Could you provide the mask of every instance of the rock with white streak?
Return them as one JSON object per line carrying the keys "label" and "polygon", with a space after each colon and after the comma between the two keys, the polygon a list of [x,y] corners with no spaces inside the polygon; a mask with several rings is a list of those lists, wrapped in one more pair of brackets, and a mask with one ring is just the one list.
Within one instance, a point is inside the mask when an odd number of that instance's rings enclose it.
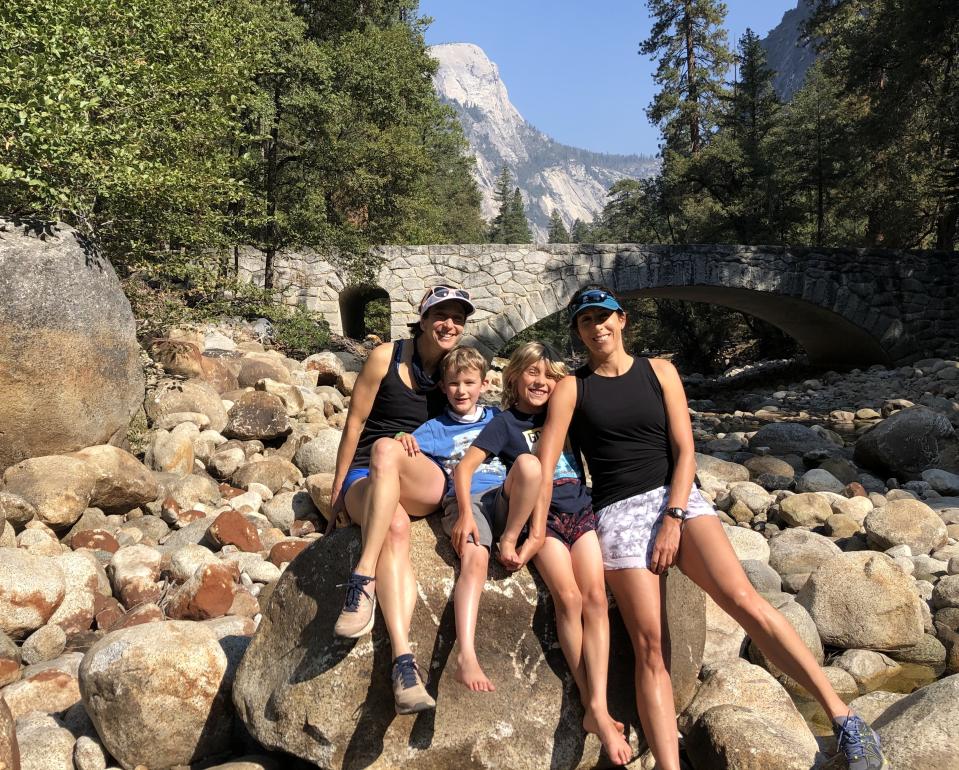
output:
{"label": "rock with white streak", "polygon": [[[439,678],[437,700],[445,706],[435,712],[436,720],[430,746],[410,751],[410,736],[415,733],[415,720],[397,719],[388,689],[379,690],[385,697],[371,697],[370,684],[385,688],[389,680],[389,655],[381,655],[377,643],[384,631],[378,621],[372,632],[373,643],[342,646],[332,638],[332,628],[342,603],[342,589],[335,588],[349,569],[349,556],[360,540],[353,527],[321,539],[293,560],[273,589],[257,633],[242,659],[234,688],[234,700],[248,729],[262,745],[297,755],[322,766],[339,766],[353,749],[356,723],[352,713],[358,706],[373,720],[385,719],[394,726],[377,747],[377,761],[387,768],[446,766],[450,757],[469,756],[476,766],[522,768],[547,756],[562,767],[592,767],[599,759],[597,740],[580,732],[581,712],[562,693],[572,684],[558,648],[548,603],[526,569],[508,576],[495,566],[480,604],[491,618],[510,617],[510,623],[479,625],[476,648],[498,690],[481,700],[447,676]],[[449,539],[437,535],[424,521],[411,524],[411,550],[421,597],[415,605],[411,641],[421,664],[426,665],[432,650],[452,639],[453,619],[447,610],[454,573]],[[703,649],[703,595],[680,574],[670,574],[667,583],[668,618],[671,626],[673,682],[681,708],[692,692]],[[624,684],[609,691],[613,713],[633,714],[632,669],[621,652],[629,646],[617,621],[613,625],[610,680]],[[522,699],[522,710],[508,706]],[[577,736],[571,743],[557,736]]]}

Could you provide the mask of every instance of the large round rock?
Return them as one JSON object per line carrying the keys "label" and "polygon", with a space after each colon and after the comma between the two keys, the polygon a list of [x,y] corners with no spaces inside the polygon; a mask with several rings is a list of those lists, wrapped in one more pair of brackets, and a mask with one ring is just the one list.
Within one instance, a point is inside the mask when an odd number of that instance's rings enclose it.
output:
{"label": "large round rock", "polygon": [[879,423],[859,438],[855,446],[854,457],[857,464],[884,474],[891,474],[901,478],[919,478],[926,469],[939,469],[956,470],[956,437],[955,430],[947,417],[924,407],[914,407],[900,411]]}
{"label": "large round rock", "polygon": [[91,647],[84,657],[79,670],[80,690],[84,705],[105,747],[125,769],[141,765],[160,768],[189,764],[229,750],[233,723],[227,675],[228,659],[212,630],[202,624],[184,621],[168,621],[143,624],[110,633]]}
{"label": "large round rock", "polygon": [[0,470],[29,457],[58,454],[122,439],[131,418],[143,399],[144,381],[139,362],[134,317],[110,263],[70,228],[60,225],[42,229],[0,218],[0,394]]}
{"label": "large round rock", "polygon": [[919,643],[923,636],[923,623],[919,597],[913,586],[914,580],[903,573],[890,557],[878,552],[864,551],[839,554],[821,564],[810,576],[797,595],[797,601],[805,607],[814,621],[825,644],[846,649],[896,650],[911,647]]}
{"label": "large round rock", "polygon": [[[579,699],[559,649],[549,594],[527,569],[508,576],[496,567],[482,594],[476,644],[482,665],[497,687],[495,693],[471,693],[454,680],[456,651],[452,596],[456,560],[449,543],[434,521],[419,521],[412,524],[411,547],[418,582],[411,641],[419,663],[428,673],[438,708],[417,718],[396,716],[390,682],[391,649],[379,614],[371,636],[355,641],[334,638],[333,629],[344,594],[339,588],[359,554],[360,540],[357,528],[342,529],[314,544],[294,560],[277,583],[257,633],[238,670],[233,695],[241,719],[260,744],[308,759],[321,767],[470,768],[592,768],[600,757],[597,740],[582,733]],[[667,589],[672,640],[672,670],[679,709],[692,697],[704,645],[704,601],[699,590],[678,573],[670,576]],[[636,725],[632,680],[632,655],[620,622],[614,622],[610,678],[611,711]]]}

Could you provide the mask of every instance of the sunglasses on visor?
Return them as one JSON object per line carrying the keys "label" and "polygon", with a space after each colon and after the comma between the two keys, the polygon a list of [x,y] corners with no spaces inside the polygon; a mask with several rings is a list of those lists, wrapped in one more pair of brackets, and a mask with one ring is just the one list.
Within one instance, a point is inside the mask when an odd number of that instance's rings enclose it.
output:
{"label": "sunglasses on visor", "polygon": [[619,303],[612,294],[603,290],[590,290],[583,293],[572,302],[570,304],[567,309],[570,320],[585,306],[601,303],[611,299],[619,308]]}

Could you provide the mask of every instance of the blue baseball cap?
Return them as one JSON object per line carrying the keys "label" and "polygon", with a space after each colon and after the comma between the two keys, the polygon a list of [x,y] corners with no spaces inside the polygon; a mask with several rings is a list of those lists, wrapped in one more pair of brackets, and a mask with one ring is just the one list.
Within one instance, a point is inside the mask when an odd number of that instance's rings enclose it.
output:
{"label": "blue baseball cap", "polygon": [[610,292],[600,289],[596,289],[586,291],[576,297],[575,301],[570,303],[567,308],[570,321],[574,320],[577,314],[583,310],[592,307],[602,308],[612,311],[625,312],[619,302]]}

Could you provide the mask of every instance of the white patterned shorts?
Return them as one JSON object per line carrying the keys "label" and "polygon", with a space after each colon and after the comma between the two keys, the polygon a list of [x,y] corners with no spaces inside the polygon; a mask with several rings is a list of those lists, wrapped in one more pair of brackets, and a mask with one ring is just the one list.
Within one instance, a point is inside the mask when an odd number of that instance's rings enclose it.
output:
{"label": "white patterned shorts", "polygon": [[[602,553],[604,570],[649,568],[651,558],[657,534],[662,523],[669,494],[668,485],[607,505],[596,512],[599,520],[597,531]],[[690,493],[687,509],[687,520],[703,516],[717,516],[715,510],[694,485]]]}

